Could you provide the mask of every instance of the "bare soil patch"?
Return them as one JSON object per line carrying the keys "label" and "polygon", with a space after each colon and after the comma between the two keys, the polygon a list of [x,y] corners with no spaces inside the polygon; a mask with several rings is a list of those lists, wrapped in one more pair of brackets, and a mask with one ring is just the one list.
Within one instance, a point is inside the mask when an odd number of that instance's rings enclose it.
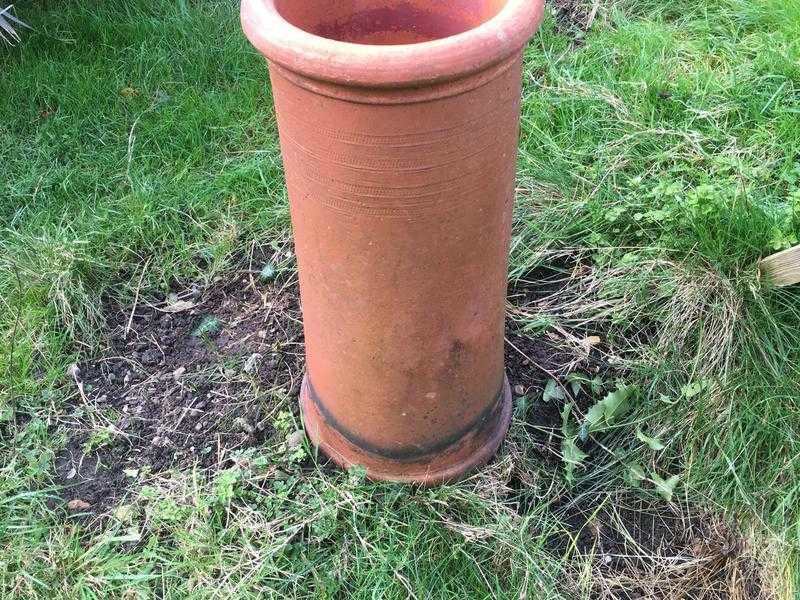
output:
{"label": "bare soil patch", "polygon": [[[604,334],[588,329],[566,329],[543,324],[541,328],[530,328],[529,316],[547,313],[551,307],[553,298],[561,294],[572,273],[580,271],[580,265],[574,262],[562,262],[551,267],[534,270],[509,289],[509,314],[506,327],[506,366],[517,398],[516,417],[524,424],[527,451],[554,469],[562,467],[561,448],[562,412],[566,403],[572,403],[575,414],[583,414],[603,396],[584,385],[577,389],[568,383],[570,376],[578,374],[584,377],[613,382],[614,378],[623,375],[622,371],[609,360]],[[553,400],[545,400],[545,387],[556,383],[561,397]],[[590,439],[583,442],[582,449],[591,455],[599,449]]]}
{"label": "bare soil patch", "polygon": [[587,494],[564,503],[559,510],[565,524],[565,533],[553,542],[555,547],[567,553],[589,560],[592,572],[592,597],[599,599],[630,600],[669,600],[678,598],[688,600],[765,600],[773,597],[762,566],[734,523],[680,502],[670,503],[635,496],[630,491],[607,495]]}
{"label": "bare soil patch", "polygon": [[96,358],[79,364],[72,374],[79,390],[65,420],[70,440],[55,463],[65,499],[93,512],[101,512],[123,497],[134,474],[144,470],[154,473],[193,466],[222,468],[233,452],[265,442],[274,432],[272,421],[280,408],[293,409],[303,375],[303,333],[295,275],[266,282],[248,271],[204,290],[192,288],[131,307],[109,306],[107,320],[110,326],[107,348]]}
{"label": "bare soil patch", "polygon": [[548,4],[553,8],[555,14],[557,27],[561,32],[575,36],[580,34],[589,28],[593,19],[596,14],[600,0],[595,4],[590,0],[548,0]]}

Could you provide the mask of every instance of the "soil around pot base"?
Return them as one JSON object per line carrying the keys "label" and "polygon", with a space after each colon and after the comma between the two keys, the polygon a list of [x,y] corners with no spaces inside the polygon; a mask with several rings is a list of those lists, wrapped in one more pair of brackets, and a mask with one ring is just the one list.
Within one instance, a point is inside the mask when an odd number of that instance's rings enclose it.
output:
{"label": "soil around pot base", "polygon": [[512,411],[512,395],[508,378],[504,376],[504,380],[496,401],[489,411],[473,427],[457,440],[443,448],[435,448],[426,453],[407,456],[402,451],[393,456],[375,451],[366,450],[361,440],[353,440],[325,415],[324,405],[316,396],[306,374],[301,388],[300,403],[305,429],[313,444],[340,466],[346,469],[356,466],[364,467],[369,478],[374,480],[407,483],[415,483],[426,486],[463,479],[492,458],[500,446],[510,426]]}

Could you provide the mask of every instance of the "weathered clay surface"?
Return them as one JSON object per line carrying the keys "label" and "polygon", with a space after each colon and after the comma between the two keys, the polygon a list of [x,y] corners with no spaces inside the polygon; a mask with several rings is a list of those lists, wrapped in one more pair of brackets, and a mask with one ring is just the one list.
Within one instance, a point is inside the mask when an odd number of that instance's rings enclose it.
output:
{"label": "weathered clay surface", "polygon": [[250,39],[269,59],[298,256],[309,374],[300,396],[311,439],[342,465],[361,464],[373,478],[430,483],[456,478],[491,457],[502,440],[510,420],[510,393],[503,370],[503,331],[507,257],[512,215],[519,116],[522,48],[542,17],[540,0],[463,0],[456,2],[353,0],[244,0],[243,25]]}

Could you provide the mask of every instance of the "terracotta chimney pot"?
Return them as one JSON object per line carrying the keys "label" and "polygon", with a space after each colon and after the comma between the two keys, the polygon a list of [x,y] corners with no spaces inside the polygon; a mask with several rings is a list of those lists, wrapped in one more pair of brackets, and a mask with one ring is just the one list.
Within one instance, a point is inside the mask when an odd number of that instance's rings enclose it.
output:
{"label": "terracotta chimney pot", "polygon": [[363,465],[374,479],[432,484],[459,478],[488,460],[496,451],[510,425],[511,393],[504,372],[504,312],[519,125],[522,50],[542,19],[543,0],[242,0],[242,23],[249,40],[268,59],[288,188],[298,261],[307,355],[307,375],[300,396],[305,425],[311,440],[342,466]]}

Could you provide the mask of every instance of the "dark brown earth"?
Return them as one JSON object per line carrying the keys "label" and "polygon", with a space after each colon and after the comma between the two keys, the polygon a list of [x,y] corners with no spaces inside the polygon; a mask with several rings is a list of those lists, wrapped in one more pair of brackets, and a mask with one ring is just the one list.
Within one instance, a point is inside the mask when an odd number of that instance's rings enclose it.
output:
{"label": "dark brown earth", "polygon": [[[555,469],[561,469],[562,412],[566,403],[572,403],[572,413],[578,420],[594,404],[615,387],[615,379],[624,374],[610,363],[604,336],[586,328],[567,330],[544,326],[530,330],[530,318],[552,309],[552,299],[562,293],[571,277],[580,272],[581,267],[573,262],[560,261],[556,264],[534,270],[510,287],[505,356],[508,373],[516,398],[515,416],[523,432],[526,455]],[[593,391],[587,384],[577,389],[570,384],[570,378],[578,374],[585,378],[603,380],[605,388]],[[549,401],[543,399],[545,385],[556,383],[563,398]],[[510,486],[522,488],[520,512],[525,513],[525,482],[512,479]],[[582,450],[591,455],[601,450],[591,438],[582,443]]]}
{"label": "dark brown earth", "polygon": [[92,512],[100,512],[114,504],[126,492],[131,473],[146,470],[155,473],[175,468],[223,466],[234,451],[262,443],[274,433],[271,424],[279,409],[293,410],[303,374],[303,337],[295,275],[264,282],[257,273],[247,273],[203,291],[196,288],[132,307],[109,307],[107,320],[110,326],[107,349],[98,357],[78,365],[71,382],[78,391],[66,421],[70,437],[66,448],[55,462],[66,500],[89,504]]}
{"label": "dark brown earth", "polygon": [[590,25],[593,5],[591,0],[548,0],[548,3],[554,11],[556,19],[556,24],[560,32],[575,35],[587,30]]}
{"label": "dark brown earth", "polygon": [[765,591],[768,585],[758,564],[753,558],[735,524],[680,502],[668,503],[636,496],[628,490],[613,494],[578,496],[569,500],[556,510],[562,517],[570,535],[563,534],[553,541],[554,547],[580,557],[591,557],[594,586],[592,597],[625,600],[663,599],[703,600],[736,599],[758,600],[771,597]]}

